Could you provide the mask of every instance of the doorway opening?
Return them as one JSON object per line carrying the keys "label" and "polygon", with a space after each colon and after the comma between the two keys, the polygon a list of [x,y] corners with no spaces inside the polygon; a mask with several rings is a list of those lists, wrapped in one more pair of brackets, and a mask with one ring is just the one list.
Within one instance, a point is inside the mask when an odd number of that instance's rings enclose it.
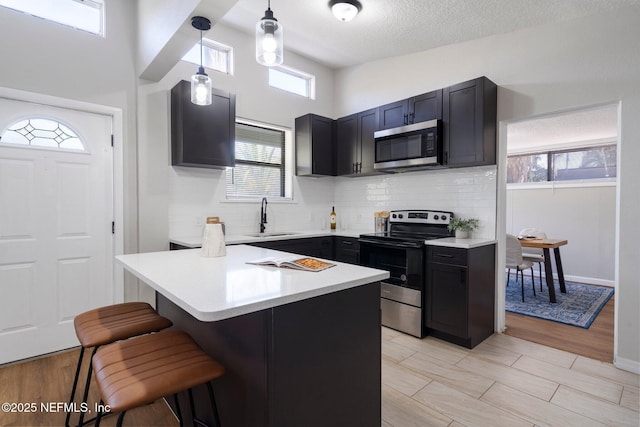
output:
{"label": "doorway opening", "polygon": [[[506,170],[505,223],[506,233],[518,235],[526,229],[542,230],[548,237],[567,240],[568,244],[561,248],[565,280],[588,284],[615,287],[615,244],[617,186],[616,153],[618,146],[618,103],[549,114],[506,124]],[[615,295],[604,307],[589,329],[581,328],[507,312],[505,316],[506,334],[607,362],[613,362]],[[556,288],[558,293],[558,282],[555,276]],[[541,275],[535,267],[535,275]]]}

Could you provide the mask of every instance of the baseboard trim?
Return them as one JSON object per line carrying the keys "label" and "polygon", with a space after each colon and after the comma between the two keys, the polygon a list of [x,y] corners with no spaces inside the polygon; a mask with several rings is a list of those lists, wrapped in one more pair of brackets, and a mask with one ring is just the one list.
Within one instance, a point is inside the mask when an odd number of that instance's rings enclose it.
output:
{"label": "baseboard trim", "polygon": [[616,356],[614,356],[614,363],[613,361],[614,366],[620,369],[631,372],[636,374],[640,374],[640,362]]}
{"label": "baseboard trim", "polygon": [[[575,282],[602,286],[614,288],[615,286],[615,281],[597,278],[569,275],[565,275],[565,280]],[[535,267],[534,270],[534,278],[546,278],[544,271],[541,277]],[[554,273],[553,276],[556,281],[558,278],[557,274]],[[525,272],[525,274],[529,274],[531,272]]]}

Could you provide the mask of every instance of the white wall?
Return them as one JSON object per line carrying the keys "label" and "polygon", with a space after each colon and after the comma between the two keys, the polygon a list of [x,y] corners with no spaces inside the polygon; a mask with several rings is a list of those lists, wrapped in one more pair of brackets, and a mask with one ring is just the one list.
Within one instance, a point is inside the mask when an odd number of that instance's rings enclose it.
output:
{"label": "white wall", "polygon": [[506,231],[511,234],[517,235],[521,229],[534,227],[541,229],[550,237],[567,239],[569,244],[560,248],[565,279],[589,283],[613,286],[615,282],[615,252],[616,188],[614,184],[609,186],[578,187],[564,186],[540,188],[507,188]]}
{"label": "white wall", "polygon": [[[592,105],[621,101],[619,181],[616,215],[617,219],[615,280],[617,285],[616,308],[617,315],[614,352],[617,365],[640,372],[640,248],[637,243],[640,231],[637,219],[640,215],[640,173],[636,164],[640,154],[640,76],[640,56],[636,50],[640,35],[640,7],[636,7],[553,25],[543,26],[444,47],[410,55],[378,61],[337,71],[335,79],[336,115],[340,116],[415,94],[484,75],[498,84],[498,121],[504,123],[542,114]],[[503,160],[507,142],[501,132],[499,152]],[[503,237],[506,225],[500,222],[497,236]],[[505,215],[497,215],[501,222]]]}

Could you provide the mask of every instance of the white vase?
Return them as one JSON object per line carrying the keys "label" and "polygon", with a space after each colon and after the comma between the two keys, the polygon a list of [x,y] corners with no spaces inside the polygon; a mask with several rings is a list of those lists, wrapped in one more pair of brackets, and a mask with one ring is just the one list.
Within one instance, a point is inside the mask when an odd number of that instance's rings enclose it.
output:
{"label": "white vase", "polygon": [[461,230],[455,230],[455,237],[459,239],[467,239],[469,236],[469,231]]}

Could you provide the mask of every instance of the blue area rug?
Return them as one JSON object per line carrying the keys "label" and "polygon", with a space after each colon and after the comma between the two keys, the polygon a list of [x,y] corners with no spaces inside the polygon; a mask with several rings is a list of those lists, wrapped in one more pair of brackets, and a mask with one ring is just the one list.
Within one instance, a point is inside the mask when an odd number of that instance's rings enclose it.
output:
{"label": "blue area rug", "polygon": [[531,276],[525,272],[525,300],[523,304],[522,300],[520,280],[516,283],[516,277],[513,273],[510,278],[509,284],[506,288],[506,311],[544,319],[588,329],[602,308],[614,293],[614,288],[565,281],[567,292],[566,294],[560,292],[559,282],[555,280],[556,299],[558,303],[549,303],[549,291],[543,278],[543,289],[541,293],[539,278],[535,277],[536,296],[533,295],[531,280]]}

